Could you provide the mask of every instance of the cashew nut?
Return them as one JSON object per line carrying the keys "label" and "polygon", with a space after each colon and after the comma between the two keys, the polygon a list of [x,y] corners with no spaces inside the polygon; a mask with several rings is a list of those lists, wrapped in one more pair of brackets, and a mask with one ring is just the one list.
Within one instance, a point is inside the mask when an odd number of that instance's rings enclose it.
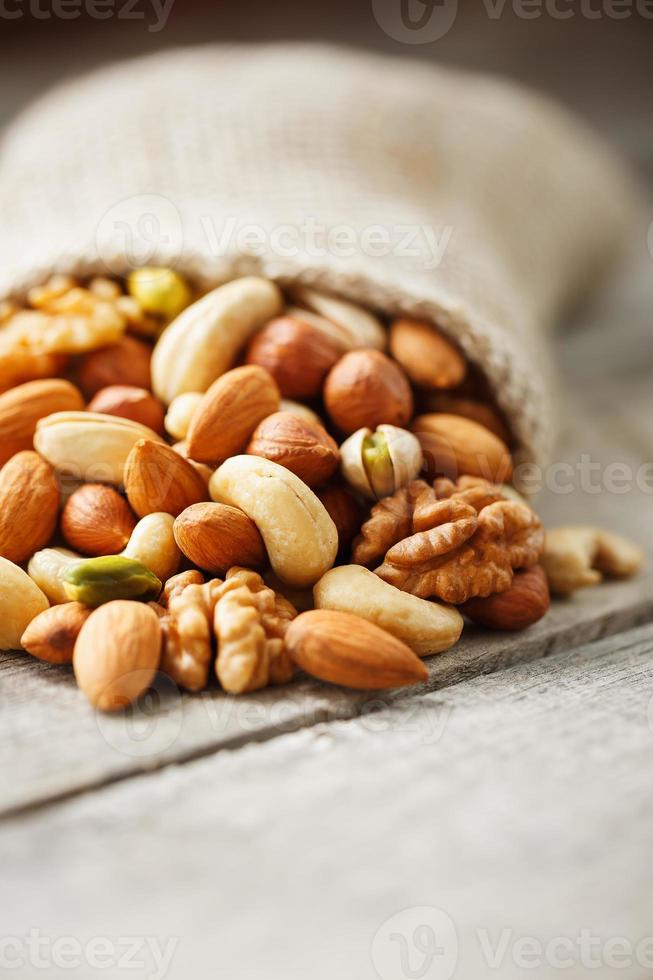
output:
{"label": "cashew nut", "polygon": [[290,470],[262,457],[239,455],[226,460],[212,476],[209,488],[213,500],[239,507],[254,521],[265,543],[272,568],[284,583],[297,587],[313,585],[334,563],[338,548],[338,537],[335,525],[325,508],[312,490]]}
{"label": "cashew nut", "polygon": [[626,578],[635,574],[642,566],[645,554],[637,545],[620,535],[593,526],[562,526],[546,531],[545,546],[541,561],[545,569],[551,591],[563,595],[569,594],[580,588],[597,584],[602,581],[604,575],[617,578]]}
{"label": "cashew nut", "polygon": [[238,352],[254,332],[283,309],[283,298],[277,286],[271,281],[256,277],[244,277],[220,286],[184,310],[163,332],[154,350],[151,364],[153,391],[168,405],[180,394],[188,392],[205,392],[215,380],[232,366]]}
{"label": "cashew nut", "polygon": [[316,584],[313,591],[316,608],[347,612],[363,617],[395,636],[420,656],[442,652],[454,645],[460,637],[463,627],[463,617],[455,608],[419,598],[388,584],[362,565],[338,566],[327,572]]}
{"label": "cashew nut", "polygon": [[15,650],[21,647],[21,638],[30,622],[38,615],[46,610],[49,605],[46,596],[24,570],[7,559],[0,557],[0,650]]}

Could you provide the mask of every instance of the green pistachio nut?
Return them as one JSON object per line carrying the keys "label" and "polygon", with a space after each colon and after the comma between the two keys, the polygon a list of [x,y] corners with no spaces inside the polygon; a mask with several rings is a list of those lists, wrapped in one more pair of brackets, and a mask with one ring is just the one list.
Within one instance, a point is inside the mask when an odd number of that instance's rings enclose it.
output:
{"label": "green pistachio nut", "polygon": [[365,437],[362,446],[362,462],[372,490],[378,499],[393,493],[395,488],[394,468],[390,454],[386,436],[378,431]]}
{"label": "green pistachio nut", "polygon": [[115,599],[133,599],[147,601],[157,599],[163,584],[147,567],[137,560],[116,555],[89,559],[75,564],[62,575],[64,590],[69,599],[92,607],[96,607]]}
{"label": "green pistachio nut", "polygon": [[127,281],[129,293],[137,300],[143,311],[160,317],[166,320],[172,320],[189,304],[192,298],[190,290],[185,280],[172,269],[155,267],[143,267],[131,273]]}

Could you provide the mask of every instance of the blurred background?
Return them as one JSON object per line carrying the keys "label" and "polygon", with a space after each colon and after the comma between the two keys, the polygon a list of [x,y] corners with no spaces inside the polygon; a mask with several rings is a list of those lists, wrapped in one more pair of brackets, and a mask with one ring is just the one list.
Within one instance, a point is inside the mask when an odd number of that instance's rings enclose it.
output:
{"label": "blurred background", "polygon": [[214,41],[268,41],[280,39],[316,39],[394,53],[407,57],[502,73],[551,94],[577,110],[622,147],[642,171],[653,181],[653,58],[653,2],[647,0],[542,0],[484,0],[403,0],[415,24],[434,7],[454,6],[452,27],[442,36],[431,41],[427,30],[397,31],[394,17],[386,13],[393,0],[273,0],[78,0],[0,0],[0,128],[29,100],[58,81],[108,61],[173,46]]}

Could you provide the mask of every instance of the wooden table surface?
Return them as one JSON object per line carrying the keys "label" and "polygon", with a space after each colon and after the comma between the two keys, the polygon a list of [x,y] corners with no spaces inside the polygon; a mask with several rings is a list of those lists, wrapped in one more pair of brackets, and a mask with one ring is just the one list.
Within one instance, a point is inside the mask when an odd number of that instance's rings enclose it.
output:
{"label": "wooden table surface", "polygon": [[[421,689],[370,698],[307,681],[235,700],[213,691],[197,698],[181,695],[163,680],[136,713],[119,719],[96,716],[75,688],[69,673],[15,653],[0,658],[0,749],[3,777],[0,817],[2,916],[0,970],[22,978],[45,975],[26,938],[37,932],[49,977],[71,976],[334,980],[554,977],[591,975],[638,980],[653,973],[653,853],[653,784],[649,774],[653,743],[653,477],[650,465],[653,454],[653,258],[644,244],[650,211],[642,214],[642,237],[618,282],[559,337],[561,439],[557,459],[577,469],[571,493],[544,492],[537,504],[548,522],[596,522],[631,535],[647,548],[648,566],[634,582],[605,585],[555,605],[548,619],[520,636],[468,632],[457,649],[429,661],[430,680]],[[628,138],[629,153],[651,173],[650,128],[635,114]],[[640,484],[617,494],[605,485],[606,466],[623,462]],[[580,464],[587,454],[598,467],[599,486],[582,486]],[[105,942],[104,969],[91,957],[90,940]],[[53,940],[73,940],[68,961]],[[6,117],[11,113],[5,86],[0,102]],[[614,116],[614,135],[623,136],[623,120]],[[4,68],[20,74],[15,56]]]}

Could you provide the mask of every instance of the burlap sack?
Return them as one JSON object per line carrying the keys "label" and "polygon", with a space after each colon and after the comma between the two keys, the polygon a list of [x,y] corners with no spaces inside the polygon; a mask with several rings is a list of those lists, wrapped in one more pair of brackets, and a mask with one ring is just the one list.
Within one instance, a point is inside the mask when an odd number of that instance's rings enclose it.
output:
{"label": "burlap sack", "polygon": [[552,433],[547,328],[567,305],[593,284],[619,247],[628,226],[630,192],[620,163],[578,123],[547,101],[495,79],[364,54],[315,46],[196,47],[109,67],[57,89],[22,115],[5,135],[0,162],[0,299],[15,294],[54,271],[121,273],[142,262],[173,263],[207,286],[245,272],[260,271],[285,283],[300,280],[390,313],[402,312],[432,319],[461,344],[470,359],[484,369],[526,458],[545,461]]}

